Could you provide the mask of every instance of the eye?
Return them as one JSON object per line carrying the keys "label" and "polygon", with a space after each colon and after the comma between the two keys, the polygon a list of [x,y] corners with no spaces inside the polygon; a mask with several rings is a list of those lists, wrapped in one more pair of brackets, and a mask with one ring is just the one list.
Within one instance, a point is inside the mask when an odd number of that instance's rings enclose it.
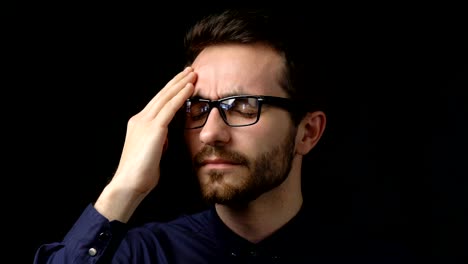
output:
{"label": "eye", "polygon": [[254,98],[243,98],[235,100],[232,106],[232,110],[240,112],[245,113],[257,112],[257,100]]}
{"label": "eye", "polygon": [[193,119],[201,118],[202,117],[208,113],[210,108],[208,103],[202,102],[188,102],[186,106],[186,111],[187,115],[191,117]]}
{"label": "eye", "polygon": [[235,99],[231,99],[224,101],[220,105],[226,112],[228,115],[233,116],[237,115],[244,118],[253,118],[257,116],[258,108],[257,98],[235,98]]}

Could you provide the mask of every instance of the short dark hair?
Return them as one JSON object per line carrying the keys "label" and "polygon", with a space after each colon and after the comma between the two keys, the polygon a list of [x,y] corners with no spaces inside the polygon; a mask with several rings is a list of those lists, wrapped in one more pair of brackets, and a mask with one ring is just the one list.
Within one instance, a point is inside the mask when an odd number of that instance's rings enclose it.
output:
{"label": "short dark hair", "polygon": [[285,64],[284,71],[279,82],[290,98],[296,101],[304,108],[291,117],[297,125],[307,111],[322,110],[324,103],[320,87],[316,87],[313,80],[314,63],[312,54],[316,51],[312,41],[304,37],[309,35],[306,18],[297,13],[284,11],[263,9],[226,9],[214,14],[208,15],[199,20],[196,24],[187,31],[184,41],[187,62],[187,66],[192,64],[195,59],[204,48],[214,45],[231,43],[244,44],[262,43],[268,45],[279,53],[284,58]]}

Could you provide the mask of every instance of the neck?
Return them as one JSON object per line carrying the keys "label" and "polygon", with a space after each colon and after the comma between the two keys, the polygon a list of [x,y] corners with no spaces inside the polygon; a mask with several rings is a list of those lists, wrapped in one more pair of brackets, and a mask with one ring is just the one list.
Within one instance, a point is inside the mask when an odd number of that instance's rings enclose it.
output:
{"label": "neck", "polygon": [[264,239],[272,234],[283,226],[297,214],[302,206],[303,200],[301,189],[301,177],[300,158],[296,157],[293,162],[293,165],[288,177],[282,184],[270,191],[261,195],[261,196],[243,207],[231,207],[226,205],[216,204],[216,211],[223,222],[234,232],[252,243],[256,243]]}

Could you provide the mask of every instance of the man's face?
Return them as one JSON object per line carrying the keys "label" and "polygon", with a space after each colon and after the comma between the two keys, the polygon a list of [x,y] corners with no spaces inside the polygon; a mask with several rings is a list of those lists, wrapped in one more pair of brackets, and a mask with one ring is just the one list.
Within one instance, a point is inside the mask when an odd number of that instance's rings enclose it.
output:
{"label": "man's face", "polygon": [[[259,121],[254,125],[242,127],[229,127],[223,120],[217,108],[212,109],[204,126],[197,129],[186,130],[185,136],[204,198],[208,201],[222,204],[239,205],[247,203],[278,186],[287,178],[295,152],[295,140],[296,132],[288,113],[279,108],[263,105]],[[284,64],[282,58],[271,49],[261,45],[220,45],[210,47],[202,51],[192,65],[198,75],[194,95],[199,97],[213,100],[222,98],[232,95],[266,95],[286,97],[286,94],[279,84],[279,79]]]}

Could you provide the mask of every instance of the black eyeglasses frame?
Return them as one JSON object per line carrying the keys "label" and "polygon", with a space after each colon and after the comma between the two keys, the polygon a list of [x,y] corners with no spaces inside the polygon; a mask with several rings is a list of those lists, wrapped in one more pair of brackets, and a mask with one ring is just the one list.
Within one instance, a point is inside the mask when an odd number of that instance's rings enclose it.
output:
{"label": "black eyeglasses frame", "polygon": [[[187,107],[187,104],[194,102],[203,102],[208,104],[209,109],[206,117],[204,122],[200,125],[195,127],[185,128],[186,129],[195,129],[203,127],[208,119],[210,113],[213,108],[217,108],[225,124],[231,127],[239,127],[250,126],[255,124],[259,121],[261,113],[262,105],[264,104],[278,107],[290,112],[296,111],[298,106],[292,99],[283,97],[260,95],[236,95],[222,98],[215,100],[206,99],[202,98],[190,98],[186,100],[185,107]],[[257,116],[254,122],[246,124],[238,125],[232,125],[228,123],[227,118],[225,114],[225,110],[221,106],[221,102],[232,99],[240,99],[238,98],[246,99],[253,98],[257,100],[258,104],[257,106],[258,108]]]}

